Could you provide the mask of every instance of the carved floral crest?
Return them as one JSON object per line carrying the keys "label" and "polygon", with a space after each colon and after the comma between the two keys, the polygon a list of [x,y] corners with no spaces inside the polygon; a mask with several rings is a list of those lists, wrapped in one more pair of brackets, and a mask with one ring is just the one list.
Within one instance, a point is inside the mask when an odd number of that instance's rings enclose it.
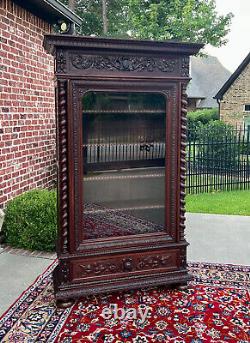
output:
{"label": "carved floral crest", "polygon": [[118,71],[129,71],[127,72],[135,71],[139,72],[144,71],[152,72],[158,70],[162,72],[166,72],[170,73],[174,71],[176,67],[177,63],[177,59],[161,58],[144,57],[118,56],[94,56],[74,54],[71,59],[71,62],[74,67],[78,69],[90,69]]}

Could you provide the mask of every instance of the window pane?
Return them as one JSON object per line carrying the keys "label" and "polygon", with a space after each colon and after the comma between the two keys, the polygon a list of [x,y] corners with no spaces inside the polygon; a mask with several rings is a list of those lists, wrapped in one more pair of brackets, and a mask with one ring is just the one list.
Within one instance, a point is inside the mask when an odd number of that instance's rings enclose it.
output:
{"label": "window pane", "polygon": [[139,93],[88,92],[83,99],[83,149],[84,173],[83,177],[84,221],[84,235],[85,239],[141,234],[161,231],[165,230],[165,144],[166,122],[166,106],[165,99],[161,94]]}
{"label": "window pane", "polygon": [[245,111],[250,111],[250,104],[246,104],[245,107]]}

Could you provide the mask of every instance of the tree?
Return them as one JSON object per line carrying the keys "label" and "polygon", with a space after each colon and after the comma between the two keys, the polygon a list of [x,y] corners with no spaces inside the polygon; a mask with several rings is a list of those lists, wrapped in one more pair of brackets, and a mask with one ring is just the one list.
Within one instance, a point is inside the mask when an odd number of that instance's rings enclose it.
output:
{"label": "tree", "polygon": [[[127,21],[127,10],[128,0],[93,0],[89,1],[83,0],[75,0],[75,11],[82,19],[82,26],[78,30],[79,33],[85,35],[107,36],[119,37],[128,36],[127,32],[129,27]],[[61,0],[64,4],[69,6],[69,2],[74,0]]]}
{"label": "tree", "polygon": [[129,19],[132,37],[142,38],[157,39],[161,40],[172,39],[187,41],[209,43],[214,46],[221,46],[227,42],[225,36],[229,31],[229,27],[231,22],[232,14],[230,13],[224,16],[217,14],[214,0],[158,0],[129,0]]}
{"label": "tree", "polygon": [[237,134],[235,130],[232,126],[218,120],[217,121],[213,121],[203,126],[200,126],[197,137],[197,154],[196,158],[199,164],[200,168],[202,168],[208,172],[214,172],[223,173],[226,171],[233,171],[237,165],[239,158],[239,150],[238,139]]}
{"label": "tree", "polygon": [[[187,41],[209,43],[214,46],[221,46],[227,42],[225,37],[229,31],[232,17],[231,12],[224,16],[217,13],[214,0],[114,0],[93,0],[89,1],[83,0],[75,0],[77,14],[82,17],[83,23],[79,33],[87,35],[93,34],[99,36],[107,35],[116,37],[131,36],[136,38],[161,40],[172,39]],[[67,3],[74,0],[61,0]]]}
{"label": "tree", "polygon": [[108,31],[108,26],[107,11],[107,2],[106,0],[102,0],[102,15],[103,27],[103,31],[104,35],[107,35]]}
{"label": "tree", "polygon": [[74,12],[76,5],[76,4],[75,0],[69,0],[68,3],[69,8],[73,10]]}

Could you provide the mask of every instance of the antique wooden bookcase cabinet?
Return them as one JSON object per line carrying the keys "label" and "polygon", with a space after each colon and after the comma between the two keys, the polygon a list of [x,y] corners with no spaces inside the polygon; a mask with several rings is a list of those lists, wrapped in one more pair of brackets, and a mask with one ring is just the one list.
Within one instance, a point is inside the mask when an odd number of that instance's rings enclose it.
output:
{"label": "antique wooden bookcase cabinet", "polygon": [[172,42],[137,41],[62,35],[45,36],[45,47],[55,58],[57,115],[58,177],[59,211],[59,235],[57,248],[59,263],[54,273],[55,292],[58,303],[63,303],[80,296],[118,290],[165,284],[184,285],[190,279],[186,267],[186,251],[187,243],[184,237],[184,201],[186,118],[186,87],[189,80],[189,56],[197,53],[203,45]]}

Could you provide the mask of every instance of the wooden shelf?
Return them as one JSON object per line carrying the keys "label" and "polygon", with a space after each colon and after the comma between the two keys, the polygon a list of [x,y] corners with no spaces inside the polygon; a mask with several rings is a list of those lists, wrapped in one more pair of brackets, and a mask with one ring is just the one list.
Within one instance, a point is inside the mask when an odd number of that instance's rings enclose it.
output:
{"label": "wooden shelf", "polygon": [[124,146],[139,147],[147,145],[149,145],[154,148],[156,145],[156,148],[160,146],[158,145],[165,146],[165,142],[157,142],[153,141],[155,142],[151,142],[133,143],[120,142],[114,143],[95,143],[83,144],[82,147],[104,147],[109,146],[107,147],[115,146],[119,147],[120,146]]}
{"label": "wooden shelf", "polygon": [[121,114],[163,114],[167,112],[164,110],[158,110],[160,109],[154,110],[149,110],[145,109],[147,110],[91,110],[83,111],[84,114]]}
{"label": "wooden shelf", "polygon": [[84,182],[95,181],[103,181],[118,180],[135,179],[154,178],[160,178],[165,177],[165,173],[148,173],[150,174],[132,175],[105,175],[99,176],[101,175],[95,176],[84,176],[83,178]]}
{"label": "wooden shelf", "polygon": [[86,210],[85,209],[84,214],[103,213],[110,213],[115,212],[113,213],[120,212],[130,211],[137,210],[144,210],[159,209],[163,209],[166,207],[163,205],[144,205],[140,206],[123,207],[115,208],[105,208],[90,210]]}

